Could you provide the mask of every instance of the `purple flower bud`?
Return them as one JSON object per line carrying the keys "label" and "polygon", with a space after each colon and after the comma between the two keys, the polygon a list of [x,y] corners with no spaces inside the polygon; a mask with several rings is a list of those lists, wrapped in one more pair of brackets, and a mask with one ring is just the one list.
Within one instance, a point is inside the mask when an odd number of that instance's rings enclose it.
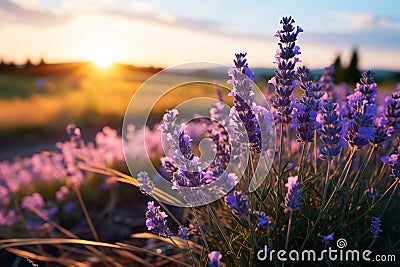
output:
{"label": "purple flower bud", "polygon": [[300,181],[298,180],[298,176],[293,176],[288,178],[288,183],[285,184],[285,187],[287,187],[288,191],[285,197],[285,201],[282,204],[286,213],[294,211],[299,210],[301,205],[302,199],[302,194],[303,190],[300,187]]}
{"label": "purple flower bud", "polygon": [[321,235],[318,235],[323,238],[322,242],[328,245],[329,243],[330,245],[330,242],[334,240],[334,233],[332,233],[330,234],[325,236]]}
{"label": "purple flower bud", "polygon": [[149,231],[150,229],[154,234],[158,234],[161,236],[165,237],[169,237],[171,234],[170,230],[168,227],[166,218],[169,217],[165,214],[166,213],[161,211],[159,206],[154,206],[154,202],[150,201],[149,203],[148,201],[148,209],[145,214],[146,216],[146,225]]}
{"label": "purple flower bud", "polygon": [[209,267],[224,267],[224,264],[221,262],[222,256],[220,251],[213,251],[208,254],[209,261],[208,264]]}
{"label": "purple flower bud", "polygon": [[178,236],[183,239],[186,240],[188,240],[188,232],[189,228],[188,227],[180,226],[179,225],[178,232]]}
{"label": "purple flower bud", "polygon": [[276,108],[278,116],[284,119],[282,122],[290,122],[290,116],[292,111],[291,106],[291,98],[294,88],[297,87],[294,70],[296,63],[302,61],[295,56],[300,54],[300,47],[296,45],[297,35],[304,30],[300,27],[295,28],[292,24],[296,21],[290,17],[283,17],[280,23],[282,24],[282,29],[274,35],[280,39],[278,44],[279,48],[275,56],[275,63],[278,68],[275,73],[275,78],[268,81],[274,85],[276,95],[272,100],[273,107]]}
{"label": "purple flower bud", "polygon": [[381,227],[381,220],[377,217],[371,216],[371,220],[370,231],[374,238],[377,238],[379,234],[380,233],[382,232]]}
{"label": "purple flower bud", "polygon": [[400,158],[398,149],[396,149],[396,152],[390,156],[381,157],[381,159],[384,163],[388,165],[390,169],[390,176],[394,179],[400,179]]}
{"label": "purple flower bud", "polygon": [[236,191],[233,191],[233,192],[226,196],[225,197],[225,204],[228,205],[231,210],[233,214],[243,219],[248,215],[249,211],[249,206],[248,201],[244,193]]}
{"label": "purple flower bud", "polygon": [[376,188],[370,187],[372,188],[368,188],[365,192],[368,196],[374,199],[376,199],[380,198],[381,195],[377,192]]}
{"label": "purple flower bud", "polygon": [[137,174],[137,181],[139,186],[142,193],[146,194],[150,193],[153,189],[154,188],[154,184],[150,178],[149,177],[147,172],[143,171]]}
{"label": "purple flower bud", "polygon": [[260,228],[265,228],[271,231],[273,230],[273,228],[271,224],[271,220],[270,217],[266,216],[264,212],[254,211],[253,210],[253,214],[256,216],[257,216],[258,221],[257,226]]}

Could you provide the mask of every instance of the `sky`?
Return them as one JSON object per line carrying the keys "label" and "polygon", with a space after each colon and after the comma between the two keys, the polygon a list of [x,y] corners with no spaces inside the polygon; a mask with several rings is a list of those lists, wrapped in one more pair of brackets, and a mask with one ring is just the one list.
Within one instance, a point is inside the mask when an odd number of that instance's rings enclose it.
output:
{"label": "sky", "polygon": [[89,60],[105,63],[115,61],[142,66],[167,67],[187,62],[200,61],[207,61],[231,65],[235,52],[247,52],[250,67],[273,67],[274,55],[277,48],[277,40],[272,36],[280,26],[279,22],[282,16],[292,16],[304,30],[299,39],[303,64],[311,68],[319,68],[332,64],[337,55],[341,55],[342,62],[346,64],[349,60],[352,49],[358,48],[361,68],[400,70],[400,0],[376,1],[318,1],[304,0],[266,1],[204,0],[200,1],[158,0],[147,1],[137,0],[0,0],[0,34],[1,38],[0,55],[4,60],[22,64],[29,58],[34,62],[38,62],[42,56],[47,62],[85,61]]}

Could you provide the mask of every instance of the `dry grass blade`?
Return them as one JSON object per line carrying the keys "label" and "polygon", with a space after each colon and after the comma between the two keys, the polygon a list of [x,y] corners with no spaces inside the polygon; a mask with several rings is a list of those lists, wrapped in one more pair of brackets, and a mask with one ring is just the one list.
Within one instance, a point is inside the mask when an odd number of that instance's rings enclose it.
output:
{"label": "dry grass blade", "polygon": [[115,253],[123,257],[125,257],[133,260],[145,266],[152,267],[154,266],[154,264],[149,262],[144,259],[143,259],[136,255],[125,250],[113,250]]}
{"label": "dry grass blade", "polygon": [[[31,259],[44,262],[55,262],[61,264],[65,266],[84,267],[89,267],[91,266],[84,263],[82,263],[69,259],[57,257],[51,257],[38,255],[31,252],[28,252],[23,250],[12,248],[6,248],[7,251],[16,255],[23,258]],[[34,266],[38,266],[37,263],[36,265],[32,265]]]}
{"label": "dry grass blade", "polygon": [[13,247],[30,245],[45,244],[49,245],[52,244],[76,244],[94,246],[99,246],[113,248],[120,248],[120,246],[118,245],[107,243],[87,240],[79,239],[57,238],[22,238],[20,239],[6,239],[0,240],[0,249],[4,249]]}
{"label": "dry grass blade", "polygon": [[[172,241],[169,239],[164,238],[158,235],[153,234],[151,233],[143,232],[141,233],[133,234],[129,237],[135,238],[152,239],[162,240],[161,241],[174,245]],[[189,240],[188,242],[190,247],[194,253],[201,254],[203,247],[200,245],[196,243]],[[186,241],[178,237],[172,237],[175,242],[179,247],[179,248],[183,250],[187,249]]]}
{"label": "dry grass blade", "polygon": [[186,263],[175,259],[171,257],[167,256],[151,251],[141,248],[135,246],[122,243],[117,242],[116,245],[119,245],[121,249],[124,249],[139,252],[145,253],[158,257],[160,257],[180,265],[185,266],[191,267],[192,265]]}

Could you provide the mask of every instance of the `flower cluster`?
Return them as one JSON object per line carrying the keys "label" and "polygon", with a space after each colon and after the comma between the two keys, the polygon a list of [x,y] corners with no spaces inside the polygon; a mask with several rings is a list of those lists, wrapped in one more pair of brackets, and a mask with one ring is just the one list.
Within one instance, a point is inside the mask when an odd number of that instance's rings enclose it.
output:
{"label": "flower cluster", "polygon": [[155,186],[153,182],[148,175],[148,173],[144,171],[137,173],[137,181],[139,186],[142,193],[147,194],[151,192]]}
{"label": "flower cluster", "polygon": [[164,237],[169,237],[171,234],[169,227],[168,227],[166,218],[169,216],[164,213],[166,212],[162,212],[159,206],[154,206],[154,202],[150,201],[147,205],[147,209],[148,209],[145,214],[146,216],[146,225],[148,229],[149,230],[150,230],[155,234],[157,234]]}
{"label": "flower cluster", "polygon": [[253,214],[257,217],[258,223],[257,221],[257,226],[260,228],[264,228],[269,230],[271,231],[273,230],[273,226],[271,224],[271,220],[269,216],[266,216],[264,212],[254,211],[253,210]]}
{"label": "flower cluster", "polygon": [[284,186],[287,187],[288,191],[286,195],[284,200],[286,200],[282,204],[286,213],[294,211],[299,210],[302,202],[302,194],[303,190],[299,187],[301,186],[299,179],[298,181],[298,176],[292,176],[288,178],[288,182]]}
{"label": "flower cluster", "polygon": [[237,59],[235,61],[236,69],[230,69],[228,73],[231,78],[228,82],[233,84],[233,89],[229,95],[234,97],[234,107],[230,110],[231,123],[238,135],[239,142],[246,144],[258,152],[261,152],[261,135],[259,123],[252,108],[255,106],[253,89],[251,84],[252,78],[247,75],[249,74],[243,74],[243,70],[246,69],[251,72],[245,59],[246,53],[241,53],[239,54],[235,54]]}
{"label": "flower cluster", "polygon": [[293,116],[292,125],[296,130],[297,141],[302,143],[311,142],[314,140],[314,132],[316,125],[316,120],[317,112],[319,104],[314,98],[313,92],[311,90],[313,83],[309,81],[309,69],[305,67],[300,67],[297,69],[297,73],[299,80],[299,84],[300,88],[304,90],[304,95],[301,99],[296,101],[293,105]]}
{"label": "flower cluster", "polygon": [[297,86],[297,81],[295,78],[295,70],[296,63],[301,62],[297,55],[301,54],[300,48],[296,43],[297,35],[304,30],[298,25],[296,29],[293,25],[295,22],[293,18],[289,17],[285,17],[281,19],[282,29],[277,31],[275,35],[273,35],[279,39],[279,48],[276,53],[274,62],[278,67],[275,76],[269,81],[275,88],[276,97],[272,99],[273,106],[277,109],[277,113],[283,120],[283,122],[288,122],[290,118],[290,114],[292,113],[291,98],[293,91]]}
{"label": "flower cluster", "polygon": [[377,238],[379,234],[380,233],[382,232],[381,227],[381,220],[377,217],[371,216],[371,220],[370,231],[374,238]]}
{"label": "flower cluster", "polygon": [[322,92],[324,92],[324,99],[327,100],[334,101],[336,100],[336,96],[334,93],[334,86],[335,86],[333,77],[335,73],[335,69],[333,64],[329,66],[324,68],[324,71],[319,80],[319,84],[321,85]]}
{"label": "flower cluster", "polygon": [[225,265],[221,262],[222,256],[221,252],[219,251],[213,251],[209,253],[208,256],[209,261],[208,264],[209,267],[224,267]]}
{"label": "flower cluster", "polygon": [[323,122],[321,127],[318,132],[321,134],[320,138],[323,144],[321,150],[320,158],[324,160],[329,160],[336,156],[340,153],[341,141],[343,140],[341,134],[342,128],[340,118],[337,112],[337,104],[336,104],[329,101],[322,106],[322,116]]}
{"label": "flower cluster", "polygon": [[393,179],[400,179],[400,160],[399,149],[396,149],[396,152],[390,156],[386,156],[382,157],[382,161],[389,166],[390,170],[390,174]]}
{"label": "flower cluster", "polygon": [[236,191],[234,191],[226,196],[225,197],[225,204],[231,209],[232,213],[242,219],[244,219],[248,215],[250,210],[247,197],[246,197],[244,193]]}
{"label": "flower cluster", "polygon": [[352,119],[346,121],[344,137],[350,146],[358,150],[366,146],[370,141],[374,139],[374,135],[375,131],[373,123],[373,118],[377,108],[374,103],[375,99],[374,93],[376,85],[373,76],[373,72],[368,71],[363,73],[363,78],[359,79],[361,83],[357,85],[355,92],[347,97],[351,110],[350,114]]}
{"label": "flower cluster", "polygon": [[332,233],[325,236],[320,234],[318,235],[324,239],[321,241],[327,245],[331,243],[330,242],[334,240],[334,233]]}

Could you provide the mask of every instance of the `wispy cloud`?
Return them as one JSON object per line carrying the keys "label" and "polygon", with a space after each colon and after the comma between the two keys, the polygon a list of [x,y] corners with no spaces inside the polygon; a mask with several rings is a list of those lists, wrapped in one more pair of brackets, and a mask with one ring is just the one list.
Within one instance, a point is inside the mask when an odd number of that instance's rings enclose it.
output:
{"label": "wispy cloud", "polygon": [[395,30],[400,31],[400,21],[399,19],[383,16],[376,15],[368,12],[352,12],[342,10],[338,11],[331,11],[327,12],[327,17],[336,25],[338,25],[334,31],[351,32],[363,32],[383,30]]}
{"label": "wispy cloud", "polygon": [[0,24],[23,24],[42,27],[45,26],[53,26],[67,23],[72,17],[68,15],[57,15],[53,13],[46,10],[42,10],[31,7],[23,6],[8,0],[2,0],[0,3]]}

